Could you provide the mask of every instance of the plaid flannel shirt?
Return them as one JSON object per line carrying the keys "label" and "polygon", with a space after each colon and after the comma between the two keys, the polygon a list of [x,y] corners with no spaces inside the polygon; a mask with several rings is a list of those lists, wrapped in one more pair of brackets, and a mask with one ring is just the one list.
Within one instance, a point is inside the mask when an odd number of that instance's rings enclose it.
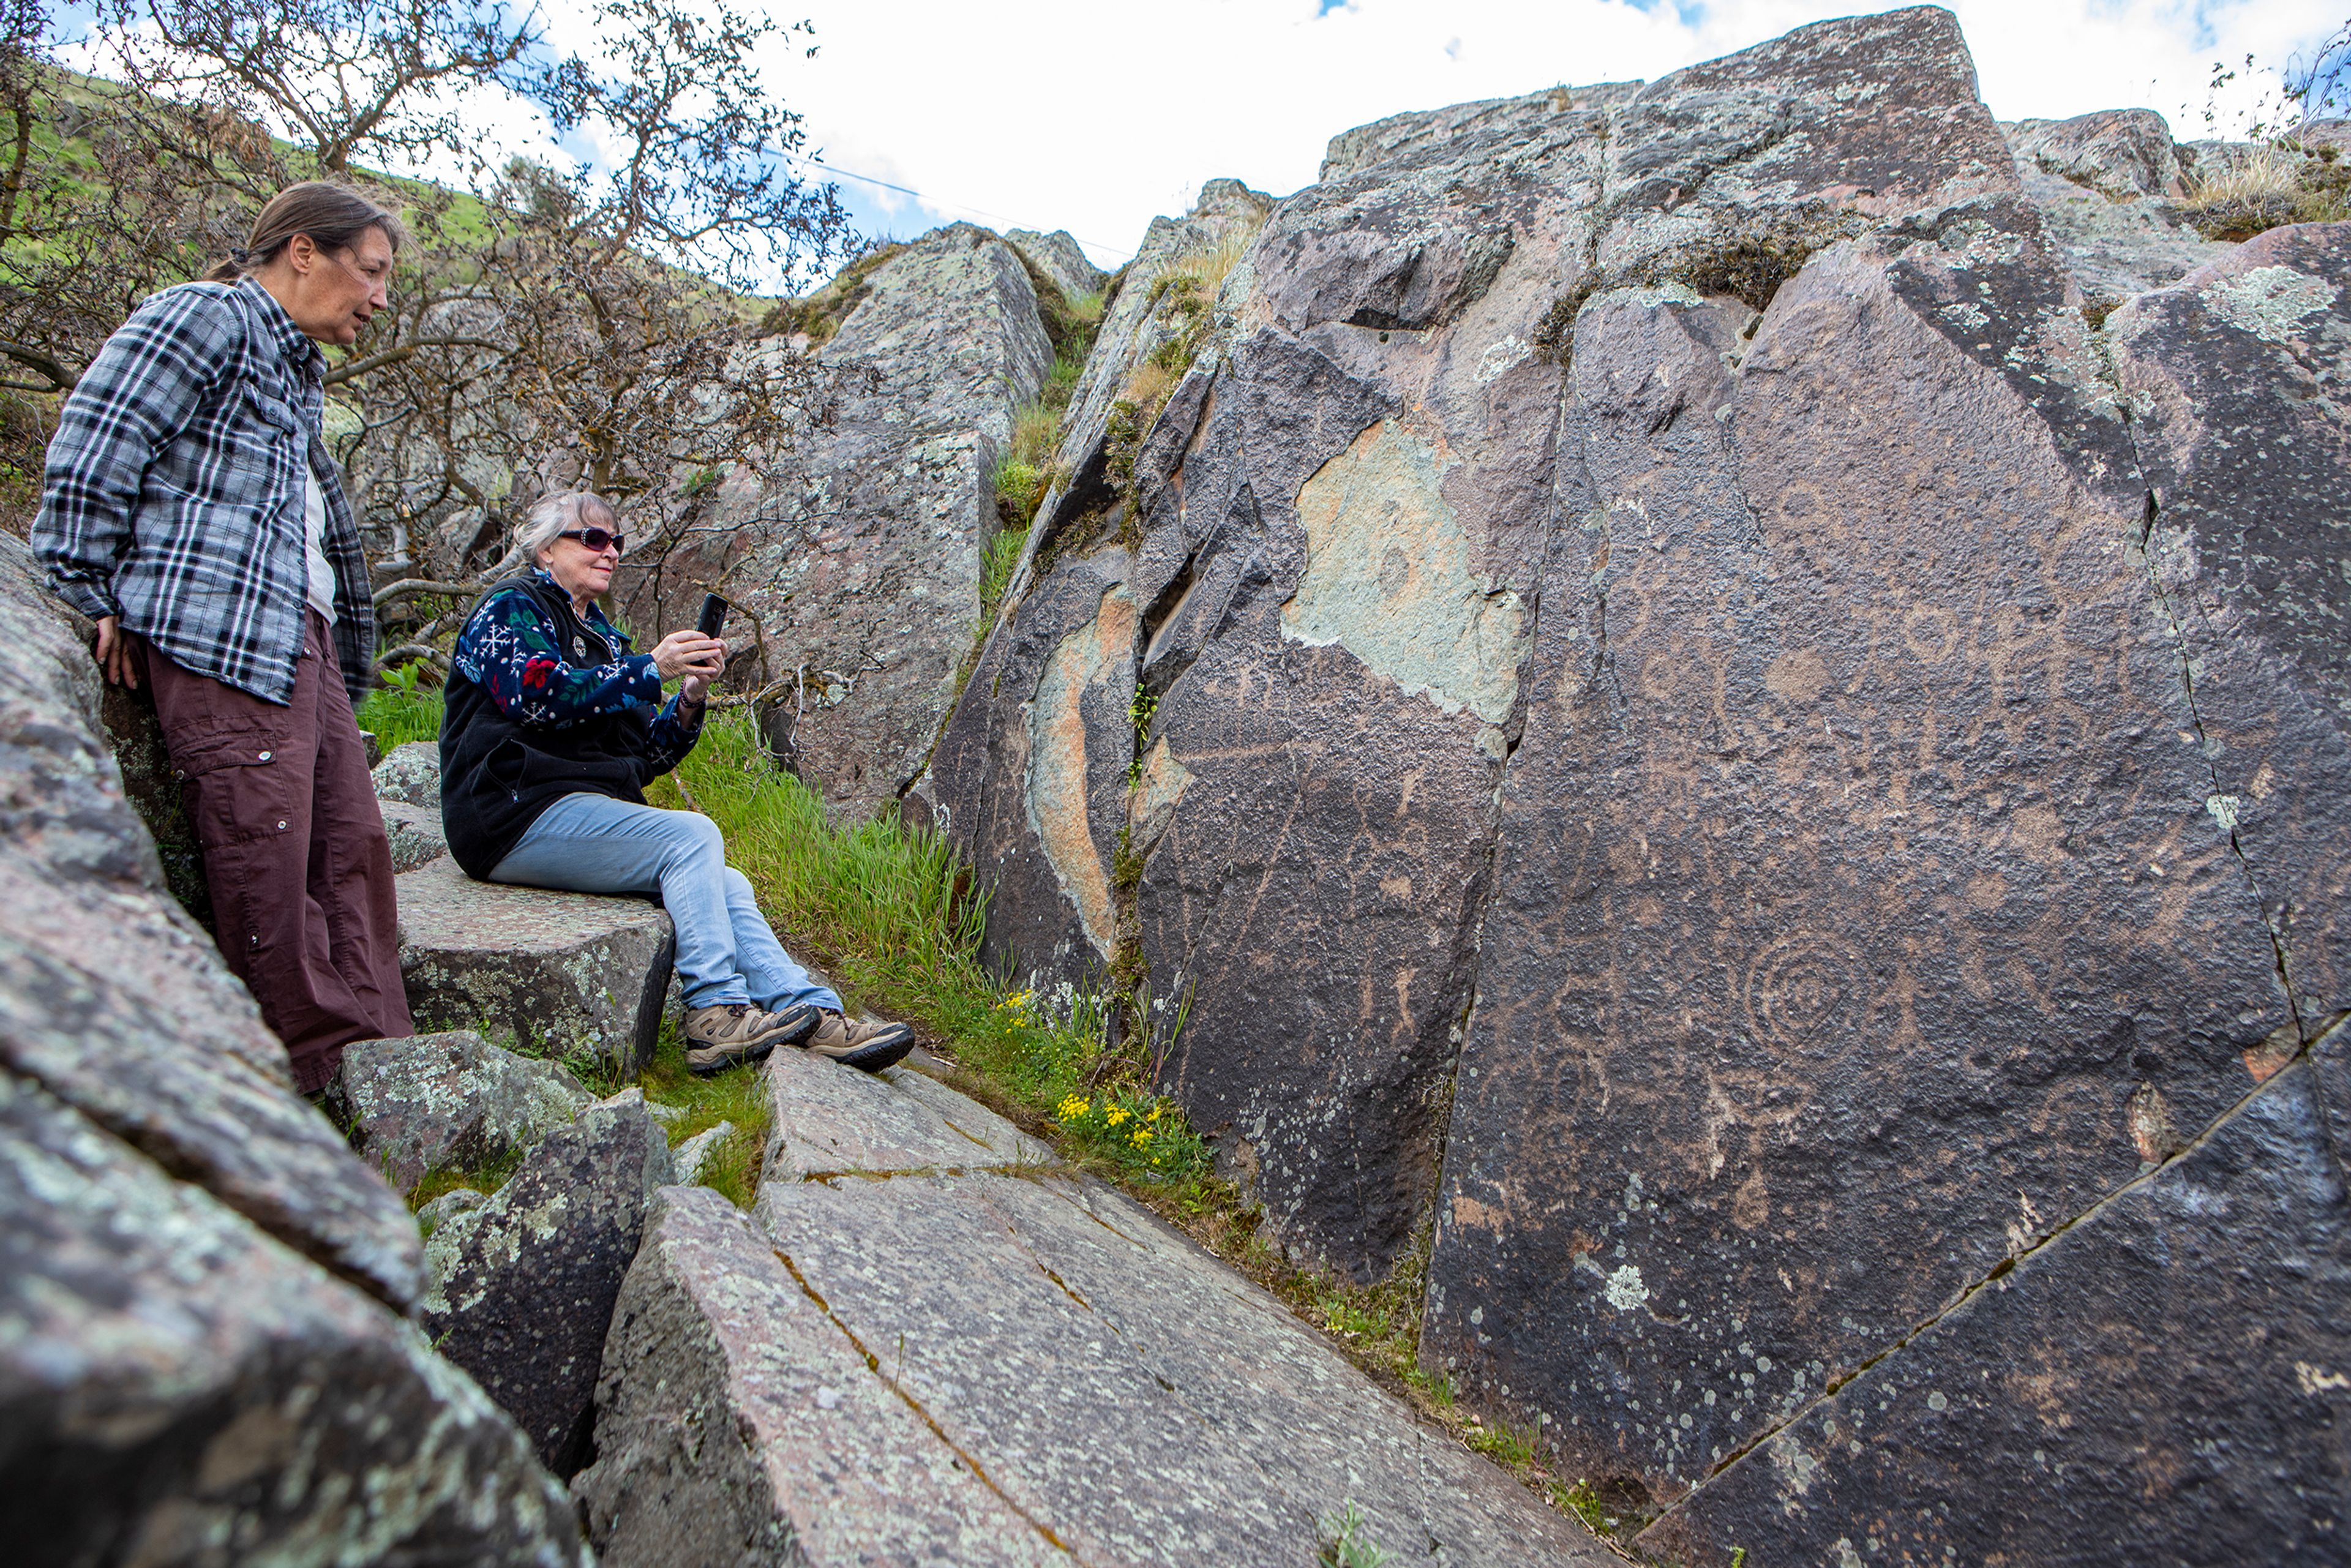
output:
{"label": "plaid flannel shirt", "polygon": [[107,342],[65,402],[47,452],[43,500],[32,538],[61,595],[89,616],[115,615],[184,668],[280,705],[289,701],[304,636],[307,600],[304,464],[321,487],[327,517],[321,547],[336,576],[334,642],[344,679],[354,698],[371,684],[374,627],[368,568],[338,471],[320,434],[325,358],[262,286],[249,277],[233,285],[197,282],[168,288],[147,299]]}

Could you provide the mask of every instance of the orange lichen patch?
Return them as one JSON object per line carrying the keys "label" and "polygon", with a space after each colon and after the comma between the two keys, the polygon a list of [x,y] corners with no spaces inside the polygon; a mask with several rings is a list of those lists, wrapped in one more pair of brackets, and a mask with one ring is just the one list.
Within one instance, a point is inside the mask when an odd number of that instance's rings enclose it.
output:
{"label": "orange lichen patch", "polygon": [[1030,822],[1063,890],[1076,910],[1086,936],[1106,958],[1114,941],[1116,916],[1108,876],[1092,836],[1089,810],[1087,737],[1083,710],[1088,693],[1104,688],[1131,658],[1137,616],[1135,600],[1122,587],[1105,592],[1096,621],[1068,636],[1048,659],[1028,716],[1029,749],[1026,795]]}

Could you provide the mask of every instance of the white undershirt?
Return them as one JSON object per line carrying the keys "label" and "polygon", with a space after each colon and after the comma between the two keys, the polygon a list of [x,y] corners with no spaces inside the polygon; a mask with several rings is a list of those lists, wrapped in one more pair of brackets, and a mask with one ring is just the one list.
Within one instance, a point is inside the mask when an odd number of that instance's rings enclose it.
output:
{"label": "white undershirt", "polygon": [[322,486],[305,465],[305,519],[308,601],[330,625],[336,621],[334,604],[336,582],[333,571],[323,552],[322,544],[326,516]]}

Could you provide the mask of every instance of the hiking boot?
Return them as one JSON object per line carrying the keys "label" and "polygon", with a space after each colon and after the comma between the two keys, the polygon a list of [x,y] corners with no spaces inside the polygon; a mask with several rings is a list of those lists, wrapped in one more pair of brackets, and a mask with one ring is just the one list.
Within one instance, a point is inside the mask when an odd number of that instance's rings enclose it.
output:
{"label": "hiking boot", "polygon": [[822,1009],[817,1029],[802,1041],[803,1049],[869,1072],[877,1072],[898,1062],[912,1051],[914,1043],[913,1030],[908,1025],[867,1019],[849,1021],[841,1011]]}
{"label": "hiking boot", "polygon": [[740,1062],[763,1060],[778,1045],[797,1045],[819,1026],[819,1009],[803,1004],[773,1014],[745,1003],[688,1009],[684,1030],[687,1065],[696,1076],[708,1077]]}

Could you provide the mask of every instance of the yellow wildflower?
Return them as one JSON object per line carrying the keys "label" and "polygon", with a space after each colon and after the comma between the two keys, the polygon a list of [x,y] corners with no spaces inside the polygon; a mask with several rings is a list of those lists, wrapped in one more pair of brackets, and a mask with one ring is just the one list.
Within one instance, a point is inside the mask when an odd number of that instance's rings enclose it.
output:
{"label": "yellow wildflower", "polygon": [[1088,1114],[1092,1109],[1090,1100],[1072,1094],[1067,1096],[1060,1103],[1057,1113],[1060,1120],[1066,1123],[1077,1120]]}
{"label": "yellow wildflower", "polygon": [[1131,1143],[1137,1147],[1143,1147],[1152,1138],[1152,1129],[1147,1125],[1139,1125],[1131,1135]]}
{"label": "yellow wildflower", "polygon": [[1120,1125],[1131,1118],[1132,1113],[1123,1108],[1114,1107],[1107,1111],[1105,1118],[1108,1125],[1114,1128]]}

